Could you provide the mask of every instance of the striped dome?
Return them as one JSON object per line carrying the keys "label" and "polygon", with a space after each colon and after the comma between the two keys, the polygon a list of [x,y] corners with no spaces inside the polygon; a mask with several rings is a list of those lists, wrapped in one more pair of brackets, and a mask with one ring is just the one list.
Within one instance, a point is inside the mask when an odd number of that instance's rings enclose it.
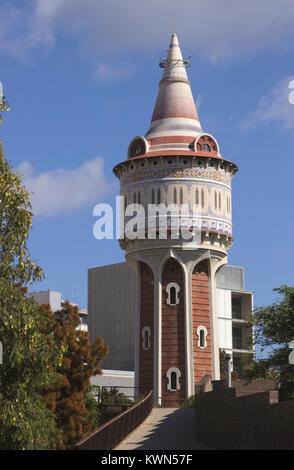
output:
{"label": "striped dome", "polygon": [[187,64],[183,59],[178,40],[177,35],[173,34],[171,40],[166,59],[159,64],[164,68],[162,79],[159,84],[159,89],[150,127],[145,137],[148,142],[148,152],[154,152],[179,149],[188,151],[189,147],[202,132],[202,131],[186,70]]}

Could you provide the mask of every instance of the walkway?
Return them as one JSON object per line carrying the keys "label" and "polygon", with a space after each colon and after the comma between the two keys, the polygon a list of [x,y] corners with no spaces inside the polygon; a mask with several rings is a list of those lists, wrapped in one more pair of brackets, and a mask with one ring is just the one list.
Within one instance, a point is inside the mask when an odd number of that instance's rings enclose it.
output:
{"label": "walkway", "polygon": [[196,443],[195,432],[195,408],[153,408],[150,414],[143,423],[139,426],[118,445],[112,450],[196,450],[203,450],[208,448],[200,444]]}

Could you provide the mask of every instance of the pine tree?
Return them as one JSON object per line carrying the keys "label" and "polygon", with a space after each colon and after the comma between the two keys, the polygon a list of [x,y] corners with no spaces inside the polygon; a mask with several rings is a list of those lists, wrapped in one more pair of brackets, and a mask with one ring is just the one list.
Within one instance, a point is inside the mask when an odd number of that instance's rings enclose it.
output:
{"label": "pine tree", "polygon": [[61,366],[54,371],[56,381],[44,391],[44,397],[47,408],[56,414],[58,427],[62,432],[62,441],[61,448],[66,449],[71,449],[82,438],[92,431],[94,422],[90,412],[86,407],[85,402],[85,395],[90,385],[90,377],[97,374],[101,374],[102,372],[99,366],[102,359],[108,354],[108,347],[105,346],[100,336],[91,347],[89,333],[77,329],[81,322],[78,315],[78,306],[72,306],[69,302],[65,302],[64,306],[60,311],[52,313],[48,305],[41,306],[42,314],[48,318],[47,326],[45,331],[46,335],[53,335],[56,345],[66,345],[66,351],[63,357]]}

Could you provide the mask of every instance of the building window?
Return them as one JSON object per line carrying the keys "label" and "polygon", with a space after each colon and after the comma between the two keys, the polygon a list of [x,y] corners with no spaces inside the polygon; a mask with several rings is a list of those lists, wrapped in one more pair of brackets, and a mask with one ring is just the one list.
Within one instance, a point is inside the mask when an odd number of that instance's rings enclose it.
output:
{"label": "building window", "polygon": [[168,293],[167,304],[173,306],[179,304],[179,296],[178,296],[180,289],[179,285],[175,283],[171,283],[167,285],[166,289],[167,295]]}
{"label": "building window", "polygon": [[168,380],[167,386],[167,390],[174,392],[180,390],[180,384],[179,380],[181,376],[179,369],[175,368],[171,368],[167,371],[166,376]]}
{"label": "building window", "polygon": [[196,189],[196,193],[195,197],[196,201],[196,205],[199,205],[199,191],[197,187]]}
{"label": "building window", "polygon": [[143,342],[142,345],[143,349],[146,350],[150,349],[151,343],[151,332],[150,328],[146,326],[146,327],[143,328],[142,333]]}
{"label": "building window", "polygon": [[241,304],[241,298],[239,297],[232,297],[232,318],[239,319],[243,318],[242,317]]}
{"label": "building window", "polygon": [[173,200],[174,204],[177,204],[177,192],[176,188],[174,188],[173,193]]}
{"label": "building window", "polygon": [[202,151],[209,152],[211,151],[210,146],[207,144],[203,144],[202,149]]}
{"label": "building window", "polygon": [[217,192],[215,192],[215,209],[217,209]]}
{"label": "building window", "polygon": [[161,202],[161,193],[160,189],[158,189],[157,194],[157,203],[160,204]]}
{"label": "building window", "polygon": [[155,204],[155,196],[154,189],[152,189],[151,198],[152,204]]}
{"label": "building window", "polygon": [[221,211],[221,193],[219,193],[219,208]]}
{"label": "building window", "polygon": [[233,349],[237,349],[241,350],[242,348],[242,331],[241,327],[234,327],[233,326],[232,331]]}
{"label": "building window", "polygon": [[180,192],[180,204],[183,204],[183,190],[181,187]]}
{"label": "building window", "polygon": [[203,209],[204,207],[205,202],[204,195],[204,189],[202,189],[201,192],[201,205]]}
{"label": "building window", "polygon": [[198,347],[202,349],[206,348],[207,346],[207,330],[205,326],[198,326],[197,331],[198,343]]}

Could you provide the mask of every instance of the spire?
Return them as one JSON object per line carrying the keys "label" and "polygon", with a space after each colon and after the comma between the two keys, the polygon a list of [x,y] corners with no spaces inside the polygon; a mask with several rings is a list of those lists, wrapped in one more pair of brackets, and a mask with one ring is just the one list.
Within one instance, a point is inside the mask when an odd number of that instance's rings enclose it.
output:
{"label": "spire", "polygon": [[162,150],[182,148],[188,149],[188,147],[202,131],[190,85],[187,75],[186,68],[190,65],[189,61],[183,59],[177,36],[174,32],[172,36],[166,58],[161,60],[159,64],[164,70],[159,86],[158,95],[152,117],[150,128],[145,137],[151,146],[149,151],[162,149]]}

